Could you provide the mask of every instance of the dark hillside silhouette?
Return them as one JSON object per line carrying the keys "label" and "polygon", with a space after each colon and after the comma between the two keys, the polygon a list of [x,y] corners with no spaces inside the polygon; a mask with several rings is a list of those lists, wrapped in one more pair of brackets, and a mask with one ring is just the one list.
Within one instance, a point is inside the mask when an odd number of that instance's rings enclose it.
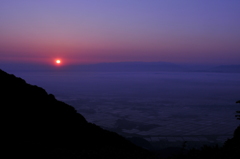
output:
{"label": "dark hillside silhouette", "polygon": [[[239,125],[234,132],[233,137],[233,138],[227,140],[224,145],[223,147],[223,151],[230,156],[227,157],[230,158],[240,158],[239,151],[240,153],[240,125]],[[238,103],[240,103],[240,101],[235,102]],[[239,112],[238,110],[237,112]]]}
{"label": "dark hillside silhouette", "polygon": [[[2,119],[1,124],[1,144],[3,147],[1,155],[7,155],[7,158],[11,158],[15,156],[19,158],[100,158],[151,158],[152,154],[145,150],[136,146],[118,134],[105,130],[91,123],[88,123],[84,117],[76,111],[73,107],[55,99],[54,95],[49,94],[42,88],[28,84],[23,80],[0,70],[0,95],[1,115]],[[6,158],[2,156],[1,158]]]}
{"label": "dark hillside silhouette", "polygon": [[[9,74],[1,70],[0,71],[0,90],[1,122],[1,158],[62,158],[70,159],[73,158],[89,159],[93,158],[112,159],[135,159],[155,158],[153,153],[136,146],[118,134],[105,130],[94,124],[87,122],[85,118],[80,114],[71,106],[55,99],[54,95],[48,93],[42,88],[28,84],[22,79]],[[171,157],[176,159],[183,158],[218,158],[228,159],[229,158],[238,159],[240,150],[240,126],[238,126],[234,133],[233,138],[226,141],[223,147],[210,147],[206,146],[199,150],[191,150],[183,154],[176,155]],[[141,141],[133,138],[132,141]],[[143,140],[140,144],[145,144]]]}

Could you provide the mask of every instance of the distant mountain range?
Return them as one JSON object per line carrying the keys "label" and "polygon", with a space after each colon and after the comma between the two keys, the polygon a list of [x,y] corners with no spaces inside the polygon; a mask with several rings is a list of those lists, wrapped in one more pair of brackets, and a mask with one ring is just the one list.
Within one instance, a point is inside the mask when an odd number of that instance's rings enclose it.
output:
{"label": "distant mountain range", "polygon": [[236,73],[240,73],[240,65],[219,65],[221,66],[217,66],[209,69],[208,71],[213,72],[223,72]]}
{"label": "distant mountain range", "polygon": [[138,71],[142,72],[157,71],[178,71],[183,70],[183,67],[180,65],[175,64],[171,63],[161,62],[119,62],[117,63],[100,63],[96,64],[78,65],[66,66],[65,69],[69,70],[88,71],[95,71],[120,72],[129,72]]}
{"label": "distant mountain range", "polygon": [[15,71],[73,71],[94,72],[157,72],[161,71],[166,72],[212,72],[233,73],[240,73],[240,65],[222,65],[218,66],[206,65],[201,65],[177,64],[165,62],[117,62],[115,63],[103,63],[93,64],[71,65],[67,65],[58,67],[52,66],[41,65],[25,64],[0,64],[0,68],[10,71],[14,70]]}

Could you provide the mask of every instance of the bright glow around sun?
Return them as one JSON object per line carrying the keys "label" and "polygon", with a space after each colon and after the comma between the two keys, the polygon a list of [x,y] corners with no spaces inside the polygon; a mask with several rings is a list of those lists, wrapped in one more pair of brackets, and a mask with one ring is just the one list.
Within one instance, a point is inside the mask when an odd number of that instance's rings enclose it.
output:
{"label": "bright glow around sun", "polygon": [[59,64],[61,63],[61,60],[56,60],[56,63]]}

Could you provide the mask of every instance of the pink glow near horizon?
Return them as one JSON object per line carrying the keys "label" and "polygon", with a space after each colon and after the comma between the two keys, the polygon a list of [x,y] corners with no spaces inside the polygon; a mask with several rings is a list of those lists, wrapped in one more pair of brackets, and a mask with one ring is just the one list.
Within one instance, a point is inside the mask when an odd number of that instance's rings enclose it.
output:
{"label": "pink glow near horizon", "polygon": [[18,2],[1,1],[0,4],[0,61],[16,61],[45,63],[52,64],[53,59],[60,58],[65,60],[64,64],[74,64],[108,62],[141,61],[151,62],[152,61],[160,61],[184,63],[205,63],[228,64],[239,64],[240,58],[240,23],[238,19],[240,16],[240,2],[234,1],[215,0],[210,2],[205,0],[193,2],[182,1],[180,4],[178,1],[170,2],[153,2],[135,1],[127,2],[117,1],[113,3],[112,1],[101,2],[89,2],[85,1],[81,2],[74,1],[70,3],[69,1],[33,2],[29,0],[25,4]]}

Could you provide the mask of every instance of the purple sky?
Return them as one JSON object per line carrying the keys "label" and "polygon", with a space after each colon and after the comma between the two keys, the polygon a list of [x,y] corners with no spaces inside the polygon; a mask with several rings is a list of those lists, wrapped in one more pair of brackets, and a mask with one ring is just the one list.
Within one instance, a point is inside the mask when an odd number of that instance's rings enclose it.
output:
{"label": "purple sky", "polygon": [[159,61],[183,63],[214,64],[240,64],[240,0],[43,0],[39,1],[27,0],[0,0],[0,62],[14,62],[53,63],[54,59],[60,58],[65,64],[134,61]]}

